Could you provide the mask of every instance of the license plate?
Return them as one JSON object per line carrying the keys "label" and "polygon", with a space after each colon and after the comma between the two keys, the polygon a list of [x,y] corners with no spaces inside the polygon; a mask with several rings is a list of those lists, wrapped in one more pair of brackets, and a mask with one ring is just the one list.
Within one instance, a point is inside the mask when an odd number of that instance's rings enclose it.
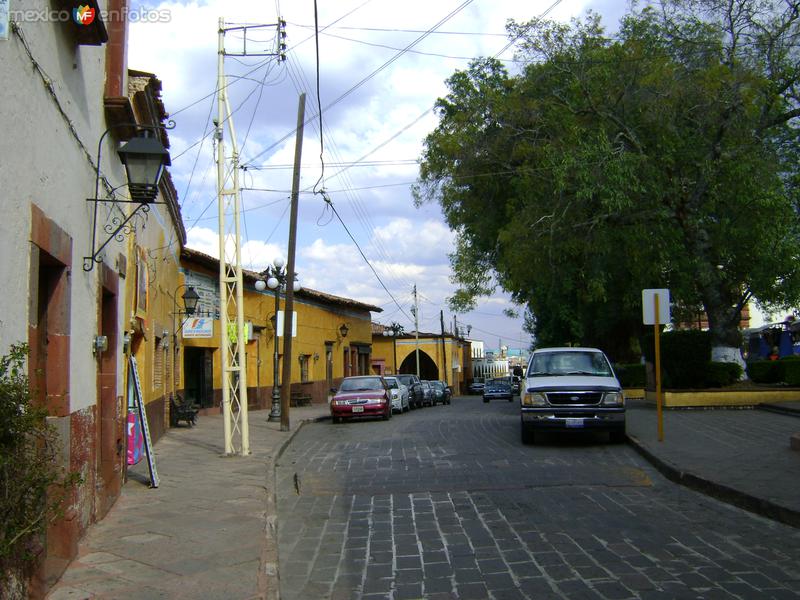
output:
{"label": "license plate", "polygon": [[352,408],[352,412],[355,413],[363,413],[364,411],[364,407],[362,406],[353,406]]}
{"label": "license plate", "polygon": [[571,428],[581,428],[584,426],[584,422],[583,418],[566,418],[566,427]]}

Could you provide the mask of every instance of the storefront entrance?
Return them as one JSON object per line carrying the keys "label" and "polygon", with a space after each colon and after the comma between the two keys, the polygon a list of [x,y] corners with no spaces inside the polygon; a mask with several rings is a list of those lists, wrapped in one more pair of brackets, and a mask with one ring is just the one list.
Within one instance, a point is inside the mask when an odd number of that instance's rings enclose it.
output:
{"label": "storefront entrance", "polygon": [[208,408],[213,406],[213,349],[201,348],[192,348],[186,347],[184,351],[184,393],[187,400],[202,408]]}

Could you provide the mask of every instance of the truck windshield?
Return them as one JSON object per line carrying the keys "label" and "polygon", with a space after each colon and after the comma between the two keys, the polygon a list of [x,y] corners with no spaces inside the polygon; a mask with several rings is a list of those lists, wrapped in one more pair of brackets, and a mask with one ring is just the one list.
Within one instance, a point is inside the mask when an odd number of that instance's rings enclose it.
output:
{"label": "truck windshield", "polygon": [[578,351],[560,351],[558,352],[542,352],[534,355],[529,366],[527,377],[534,377],[576,375],[609,377],[613,374],[611,368],[604,355],[598,352]]}

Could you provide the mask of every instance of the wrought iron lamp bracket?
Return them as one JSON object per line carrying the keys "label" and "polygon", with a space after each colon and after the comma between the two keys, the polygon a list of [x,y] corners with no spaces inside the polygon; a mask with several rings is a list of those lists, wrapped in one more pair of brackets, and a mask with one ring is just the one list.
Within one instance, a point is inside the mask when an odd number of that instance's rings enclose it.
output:
{"label": "wrought iron lamp bracket", "polygon": [[[109,190],[110,198],[100,198],[102,145],[105,138],[113,129],[128,128],[134,129],[137,133],[142,131],[173,130],[176,125],[175,121],[170,119],[166,125],[158,125],[154,126],[135,123],[119,123],[111,126],[101,135],[98,145],[96,165],[95,193],[93,198],[87,198],[86,201],[94,203],[92,223],[92,232],[91,255],[83,257],[83,271],[88,272],[92,271],[96,263],[102,262],[101,253],[112,240],[122,242],[126,236],[131,234],[135,228],[130,224],[133,217],[140,213],[147,213],[150,209],[150,204],[165,204],[161,202],[141,202],[137,200],[117,199],[114,193],[120,186]],[[98,246],[97,226],[98,208],[99,203],[111,203],[115,206],[119,204],[138,204],[138,206],[123,219],[117,216],[112,217],[110,223],[106,223],[103,228],[108,237]]]}

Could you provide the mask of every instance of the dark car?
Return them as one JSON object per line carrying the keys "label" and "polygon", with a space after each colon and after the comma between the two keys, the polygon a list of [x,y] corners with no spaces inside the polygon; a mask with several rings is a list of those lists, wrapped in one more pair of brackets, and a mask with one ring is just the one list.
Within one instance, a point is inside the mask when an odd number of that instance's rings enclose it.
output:
{"label": "dark car", "polygon": [[337,423],[344,419],[358,417],[380,417],[387,421],[392,415],[392,408],[390,391],[384,379],[379,376],[356,376],[354,377],[346,377],[342,382],[331,401],[330,408],[333,422]]}
{"label": "dark car", "polygon": [[423,395],[424,395],[420,379],[416,375],[410,374],[397,374],[396,377],[398,380],[409,388],[409,401],[411,408],[420,408],[423,404]]}
{"label": "dark car", "polygon": [[493,399],[504,399],[510,402],[513,400],[513,393],[511,383],[508,378],[498,378],[487,381],[483,391],[483,401],[486,403]]}
{"label": "dark car", "polygon": [[480,394],[483,392],[485,385],[484,379],[479,377],[478,378],[474,378],[472,382],[468,385],[468,390],[470,394]]}
{"label": "dark car", "polygon": [[430,381],[426,380],[422,380],[421,384],[423,392],[422,406],[434,406],[434,393]]}
{"label": "dark car", "polygon": [[434,402],[439,402],[443,404],[450,404],[451,400],[452,393],[450,388],[446,384],[446,383],[440,380],[430,382],[433,388],[434,394]]}

